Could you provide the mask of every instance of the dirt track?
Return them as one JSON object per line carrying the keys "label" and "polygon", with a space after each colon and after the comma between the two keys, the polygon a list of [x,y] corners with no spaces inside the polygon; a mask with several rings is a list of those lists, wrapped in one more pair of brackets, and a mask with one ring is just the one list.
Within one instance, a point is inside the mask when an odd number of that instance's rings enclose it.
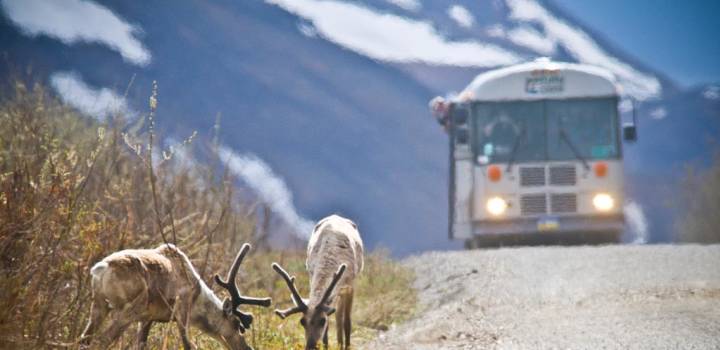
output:
{"label": "dirt track", "polygon": [[409,258],[404,263],[416,271],[421,308],[416,318],[385,333],[374,343],[366,345],[366,349],[720,349],[720,246],[675,246],[663,245],[627,246],[593,247],[538,247],[459,252],[435,252]]}

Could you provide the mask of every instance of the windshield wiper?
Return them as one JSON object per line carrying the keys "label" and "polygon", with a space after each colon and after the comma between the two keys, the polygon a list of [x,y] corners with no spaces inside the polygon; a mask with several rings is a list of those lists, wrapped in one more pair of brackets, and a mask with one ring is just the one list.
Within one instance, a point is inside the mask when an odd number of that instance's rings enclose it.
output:
{"label": "windshield wiper", "polygon": [[559,129],[561,139],[563,139],[568,145],[576,158],[580,160],[583,164],[583,165],[586,170],[590,170],[590,167],[586,160],[579,151],[575,145],[570,139],[565,130],[563,127],[560,127],[560,131]]}
{"label": "windshield wiper", "polygon": [[525,138],[526,128],[523,122],[522,127],[522,129],[520,133],[520,135],[518,135],[514,141],[510,156],[508,162],[508,164],[505,171],[509,173],[514,162],[517,151],[518,147],[519,149],[520,141]]}

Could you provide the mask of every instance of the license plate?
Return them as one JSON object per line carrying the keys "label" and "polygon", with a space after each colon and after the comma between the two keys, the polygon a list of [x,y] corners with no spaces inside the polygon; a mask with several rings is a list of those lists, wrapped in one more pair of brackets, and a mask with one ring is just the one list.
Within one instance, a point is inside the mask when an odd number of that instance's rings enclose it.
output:
{"label": "license plate", "polygon": [[554,231],[559,229],[559,222],[557,218],[540,218],[537,224],[537,227],[539,231]]}

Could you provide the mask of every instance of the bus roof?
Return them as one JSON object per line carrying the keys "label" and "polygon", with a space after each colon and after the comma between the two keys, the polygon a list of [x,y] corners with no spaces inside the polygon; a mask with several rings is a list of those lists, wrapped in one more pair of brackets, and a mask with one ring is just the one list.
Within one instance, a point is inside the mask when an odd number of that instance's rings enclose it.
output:
{"label": "bus roof", "polygon": [[613,74],[603,68],[587,65],[551,61],[545,57],[530,62],[511,66],[490,71],[478,75],[465,89],[458,97],[459,102],[556,99],[593,97],[606,97],[617,96],[621,94],[620,87]]}

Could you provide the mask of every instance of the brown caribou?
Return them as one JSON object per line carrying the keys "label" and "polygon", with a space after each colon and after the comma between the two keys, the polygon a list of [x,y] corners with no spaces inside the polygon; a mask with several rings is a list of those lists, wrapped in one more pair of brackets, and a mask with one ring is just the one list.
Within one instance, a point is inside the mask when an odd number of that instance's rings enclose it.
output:
{"label": "brown caribou", "polygon": [[[253,318],[251,314],[242,312],[237,309],[242,304],[268,307],[271,303],[271,298],[254,298],[242,296],[237,287],[235,280],[240,265],[251,246],[247,243],[242,246],[229,271],[225,281],[215,274],[215,281],[229,292],[230,298],[221,301],[204,282],[186,255],[178,248],[171,244],[164,244],[154,249],[129,249],[116,252],[106,257],[92,267],[92,302],[90,319],[81,338],[81,344],[96,346],[101,349],[107,349],[132,323],[141,322],[138,338],[138,349],[144,348],[153,322],[176,322],[185,350],[193,349],[187,334],[189,325],[195,327],[214,338],[230,350],[251,350],[242,333],[251,326]],[[100,329],[102,322],[109,317],[104,328]]]}

